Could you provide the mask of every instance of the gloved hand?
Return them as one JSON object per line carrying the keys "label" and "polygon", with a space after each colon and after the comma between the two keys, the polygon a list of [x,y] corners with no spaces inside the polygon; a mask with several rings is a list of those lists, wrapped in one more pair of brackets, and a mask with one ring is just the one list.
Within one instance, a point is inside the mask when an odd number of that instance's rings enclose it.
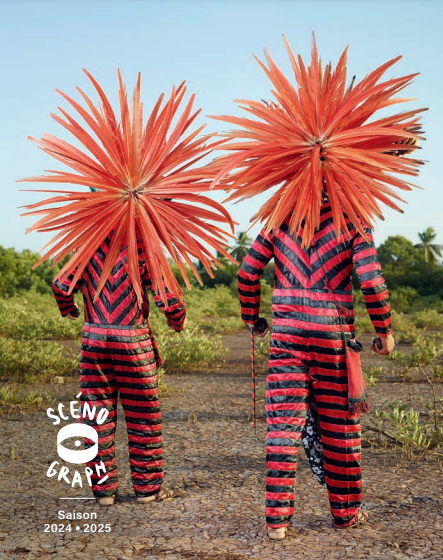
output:
{"label": "gloved hand", "polygon": [[75,307],[74,310],[73,310],[65,316],[67,318],[71,320],[76,320],[80,315],[80,310],[77,304],[75,303],[74,302]]}
{"label": "gloved hand", "polygon": [[263,337],[268,333],[270,327],[268,322],[266,318],[261,316],[260,316],[257,322],[253,324],[254,323],[248,323],[249,328],[254,327],[254,331],[253,332],[254,336],[262,338]]}

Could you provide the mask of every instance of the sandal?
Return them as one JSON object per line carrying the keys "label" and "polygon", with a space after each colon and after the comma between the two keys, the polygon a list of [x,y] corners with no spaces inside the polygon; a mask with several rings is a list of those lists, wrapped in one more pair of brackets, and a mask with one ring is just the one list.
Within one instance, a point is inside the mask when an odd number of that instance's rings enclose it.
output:
{"label": "sandal", "polygon": [[97,498],[98,503],[100,507],[111,507],[114,505],[118,492],[118,488],[116,492],[114,495],[113,495],[100,498]]}
{"label": "sandal", "polygon": [[268,526],[267,534],[269,539],[274,540],[282,540],[286,538],[287,532],[288,527],[274,528],[269,528]]}
{"label": "sandal", "polygon": [[161,488],[156,494],[151,496],[145,497],[137,497],[137,502],[143,504],[149,503],[153,501],[158,501],[156,502],[165,501],[174,498],[175,494],[173,490],[165,488]]}
{"label": "sandal", "polygon": [[106,507],[112,507],[114,504],[115,500],[115,496],[111,496],[107,497],[99,498],[98,501],[99,505],[101,508]]}
{"label": "sandal", "polygon": [[366,523],[369,518],[369,514],[368,513],[361,510],[358,511],[358,512],[351,523],[351,524],[344,526],[340,526],[336,524],[334,524],[335,528],[342,529],[353,528],[363,524]]}

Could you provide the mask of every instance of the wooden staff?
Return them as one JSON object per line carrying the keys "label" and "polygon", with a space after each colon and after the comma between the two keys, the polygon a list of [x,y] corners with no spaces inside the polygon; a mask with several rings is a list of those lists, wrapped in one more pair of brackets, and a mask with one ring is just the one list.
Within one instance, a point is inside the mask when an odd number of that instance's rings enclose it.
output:
{"label": "wooden staff", "polygon": [[256,432],[256,394],[255,371],[255,344],[254,335],[263,336],[267,333],[269,329],[269,324],[265,317],[260,317],[255,325],[249,325],[250,330],[251,334],[251,362],[252,384],[252,397],[253,419],[253,423],[255,434]]}
{"label": "wooden staff", "polygon": [[252,384],[252,398],[253,420],[254,431],[256,435],[256,395],[255,372],[255,348],[254,331],[255,327],[253,324],[250,328],[251,336],[251,362]]}

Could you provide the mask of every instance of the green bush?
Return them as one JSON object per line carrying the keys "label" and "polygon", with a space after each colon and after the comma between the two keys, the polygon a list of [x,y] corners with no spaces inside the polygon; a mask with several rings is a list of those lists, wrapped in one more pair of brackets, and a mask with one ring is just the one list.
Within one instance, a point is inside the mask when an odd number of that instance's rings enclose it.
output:
{"label": "green bush", "polygon": [[443,329],[443,314],[438,312],[436,309],[424,309],[424,310],[414,313],[411,318],[411,321],[414,326],[420,329]]}
{"label": "green bush", "polygon": [[391,307],[397,311],[402,312],[407,312],[411,310],[415,304],[419,296],[417,292],[414,288],[406,286],[407,287],[400,287],[395,289],[389,290],[389,295]]}
{"label": "green bush", "polygon": [[51,404],[54,400],[54,399],[48,392],[44,390],[40,392],[32,391],[18,391],[8,386],[5,386],[0,389],[0,412],[6,411],[9,412],[20,412],[25,410],[29,411],[31,409],[38,408],[43,405]]}
{"label": "green bush", "polygon": [[431,379],[437,377],[443,377],[443,369],[439,361],[443,355],[443,336],[419,336],[413,342],[413,351],[409,355],[395,349],[389,357],[389,359],[397,369],[400,375],[407,377],[414,369]]}
{"label": "green bush", "polygon": [[425,309],[421,311],[407,315],[400,313],[392,312],[392,320],[393,328],[396,338],[399,342],[407,342],[412,344],[423,335],[423,330],[430,329],[438,330],[443,329],[443,315],[438,313],[435,309]]}
{"label": "green bush", "polygon": [[166,384],[164,378],[165,372],[164,368],[158,368],[157,372],[158,382],[158,387],[160,395],[163,394],[170,392],[170,390]]}
{"label": "green bush", "polygon": [[239,300],[233,296],[230,290],[227,286],[217,286],[210,290],[204,290],[203,292],[205,297],[202,302],[198,302],[202,315],[217,317],[238,317],[240,314],[240,307]]}
{"label": "green bush", "polygon": [[255,353],[258,358],[263,360],[267,360],[269,355],[269,350],[271,338],[271,328],[267,335],[263,338],[255,338]]}
{"label": "green bush", "polygon": [[[420,311],[424,309],[431,309],[441,314],[443,313],[443,299],[436,293],[426,296],[421,296],[415,301],[413,307],[408,311],[411,312]],[[443,284],[443,275],[441,281]]]}
{"label": "green bush", "polygon": [[[235,280],[230,287],[223,285],[218,285],[213,288],[185,290],[185,299],[187,307],[187,318],[197,324],[203,324],[202,321],[205,317],[210,317],[223,318],[227,317],[240,318],[241,314],[240,305],[237,292],[237,282]],[[270,319],[272,311],[272,295],[273,289],[268,283],[263,281],[261,285],[261,302],[260,313]],[[216,331],[221,333],[222,331]]]}
{"label": "green bush", "polygon": [[0,299],[0,335],[9,337],[27,339],[73,339],[81,336],[83,324],[81,320],[73,321],[61,317],[57,306],[53,297],[30,293],[25,297],[17,297],[9,299]]}
{"label": "green bush", "polygon": [[67,357],[65,350],[61,345],[56,342],[51,341],[33,340],[18,340],[4,337],[0,337],[0,371],[2,376],[14,381],[33,381],[37,380],[43,382],[50,380],[54,377],[72,374],[78,370],[79,359],[79,355],[75,357]]}
{"label": "green bush", "polygon": [[[370,420],[374,427],[369,429],[379,432],[403,447],[410,457],[415,452],[425,452],[429,450],[441,447],[443,444],[443,429],[439,426],[438,422],[431,427],[426,423],[424,424],[420,422],[420,413],[416,411],[412,410],[407,411],[406,405],[399,406],[395,400],[389,407],[391,413],[375,411]],[[439,415],[439,411],[434,411]]]}
{"label": "green bush", "polygon": [[[189,320],[193,321],[197,324],[205,317],[240,317],[240,308],[238,298],[233,295],[229,287],[224,285],[219,285],[214,288],[204,289],[192,288],[191,290],[185,289],[184,293],[187,309],[187,316]],[[151,308],[151,315],[156,316],[159,312],[152,303]]]}
{"label": "green bush", "polygon": [[412,344],[423,332],[415,326],[411,320],[412,316],[407,316],[402,313],[398,313],[392,310],[392,326],[395,338],[397,342],[403,342]]}
{"label": "green bush", "polygon": [[360,313],[357,309],[355,319],[355,330],[357,334],[366,333],[374,333],[374,328],[370,319],[366,311]]}
{"label": "green bush", "polygon": [[210,336],[201,333],[196,326],[193,330],[187,329],[180,333],[176,333],[172,331],[165,331],[159,336],[157,340],[160,353],[165,360],[164,367],[166,371],[188,371],[201,369],[211,365],[220,365],[224,360],[229,350],[223,347],[220,335]]}
{"label": "green bush", "polygon": [[261,287],[261,297],[260,314],[266,316],[270,321],[272,313],[272,299],[273,289],[271,285],[266,282],[262,282]]}
{"label": "green bush", "polygon": [[381,376],[383,373],[383,368],[381,367],[364,367],[362,371],[364,380],[367,387],[375,386],[377,382],[377,377]]}
{"label": "green bush", "polygon": [[0,245],[0,297],[10,297],[25,292],[33,291],[43,294],[48,294],[52,293],[52,281],[57,272],[61,269],[58,265],[52,268],[52,262],[49,260],[44,262],[33,270],[33,265],[40,259],[40,255],[29,250],[24,250],[20,252],[12,248],[5,248]]}

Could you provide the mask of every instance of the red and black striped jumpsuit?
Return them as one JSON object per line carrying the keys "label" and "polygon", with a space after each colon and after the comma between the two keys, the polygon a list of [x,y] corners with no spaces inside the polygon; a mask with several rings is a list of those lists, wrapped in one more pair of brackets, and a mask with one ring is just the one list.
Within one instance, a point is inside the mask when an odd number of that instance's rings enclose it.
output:
{"label": "red and black striped jumpsuit", "polygon": [[341,313],[345,334],[351,338],[355,336],[351,277],[354,264],[359,278],[366,306],[374,327],[379,336],[387,336],[392,328],[388,293],[383,277],[370,230],[366,229],[369,241],[365,241],[351,222],[347,220],[349,237],[342,234],[338,242],[333,224],[330,203],[321,207],[321,224],[309,248],[301,249],[301,236],[290,235],[287,223],[271,235],[265,237],[264,231],[258,236],[244,260],[239,275],[239,290],[243,322],[251,323],[258,319],[260,304],[260,282],[265,265],[274,257],[275,270],[272,312],[273,322],[265,400],[267,424],[267,455],[266,518],[268,526],[276,528],[288,526],[294,512],[295,482],[298,449],[311,394],[317,406],[324,457],[325,477],[332,514],[337,525],[346,526],[352,523],[361,505],[361,430],[358,414],[351,416],[348,412],[347,377],[344,345],[337,310],[325,283],[325,272],[335,298],[345,313]]}
{"label": "red and black striped jumpsuit", "polygon": [[[100,425],[83,412],[80,421],[92,426],[98,431],[98,453],[95,459],[86,464],[94,470],[92,490],[95,496],[99,498],[116,495],[118,484],[114,441],[117,419],[117,401],[119,392],[125,416],[128,435],[130,464],[133,487],[137,497],[146,497],[157,493],[163,480],[162,439],[162,429],[158,387],[157,368],[163,364],[148,322],[149,310],[148,290],[152,285],[139,247],[140,276],[146,296],[141,310],[137,304],[137,299],[125,267],[127,250],[122,250],[102,291],[94,303],[94,297],[110,242],[108,237],[86,267],[70,295],[66,295],[73,277],[53,282],[53,292],[63,317],[74,310],[74,294],[82,287],[84,301],[85,319],[81,350],[80,379],[82,412],[86,401],[98,409],[105,407],[110,411],[106,421]],[[186,312],[185,306],[172,294],[168,293],[168,307],[164,306],[159,296],[153,294],[155,303],[165,314],[168,324],[177,331],[182,330]],[[99,486],[97,479],[105,477],[102,472],[98,478],[94,467],[103,460],[109,478]],[[85,439],[85,448],[90,447],[94,442]]]}

